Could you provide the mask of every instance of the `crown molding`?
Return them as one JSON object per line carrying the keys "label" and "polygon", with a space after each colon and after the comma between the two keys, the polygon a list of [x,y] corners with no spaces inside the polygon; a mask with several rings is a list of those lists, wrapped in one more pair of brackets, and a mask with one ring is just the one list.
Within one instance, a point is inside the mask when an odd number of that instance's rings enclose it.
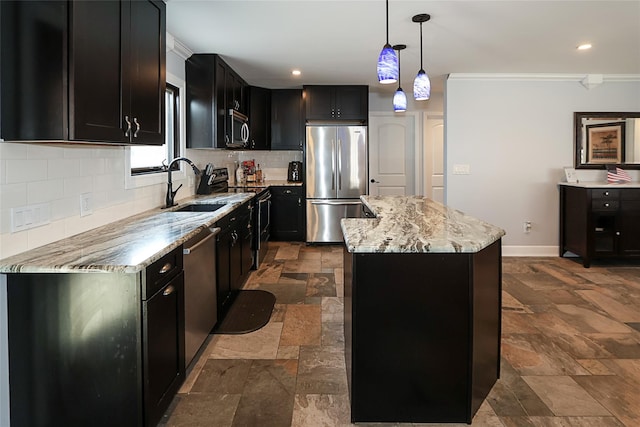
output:
{"label": "crown molding", "polygon": [[539,73],[452,73],[447,76],[447,80],[477,80],[500,81],[571,81],[591,85],[597,85],[597,82],[640,82],[640,74],[561,74]]}
{"label": "crown molding", "polygon": [[194,52],[190,49],[183,43],[167,32],[166,35],[166,52],[173,52],[185,60],[189,58]]}

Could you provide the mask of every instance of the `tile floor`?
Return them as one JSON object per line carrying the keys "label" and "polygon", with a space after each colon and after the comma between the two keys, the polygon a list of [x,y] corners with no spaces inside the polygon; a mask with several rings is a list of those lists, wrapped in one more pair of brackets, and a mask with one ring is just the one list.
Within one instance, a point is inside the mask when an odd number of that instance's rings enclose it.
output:
{"label": "tile floor", "polygon": [[[640,427],[640,264],[597,263],[587,270],[574,260],[555,258],[503,258],[503,328],[501,377],[473,420],[472,426],[492,427],[541,426]],[[270,242],[267,258],[259,270],[252,273],[244,288],[268,290],[277,296],[276,306],[269,323],[260,330],[245,335],[216,335],[211,338],[161,422],[161,426],[224,427],[281,427],[349,426],[349,404],[343,350],[342,314],[343,310],[342,246],[307,246],[303,244]]]}

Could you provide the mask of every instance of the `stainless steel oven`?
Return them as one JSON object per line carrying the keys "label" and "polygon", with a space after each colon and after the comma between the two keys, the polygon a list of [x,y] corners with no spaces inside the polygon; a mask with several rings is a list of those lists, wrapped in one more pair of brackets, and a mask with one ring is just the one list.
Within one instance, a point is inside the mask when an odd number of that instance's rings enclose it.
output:
{"label": "stainless steel oven", "polygon": [[254,242],[255,260],[254,267],[257,269],[266,256],[267,248],[267,241],[269,240],[270,230],[271,192],[267,189],[265,189],[256,194],[255,209],[254,208],[256,231],[254,234]]}

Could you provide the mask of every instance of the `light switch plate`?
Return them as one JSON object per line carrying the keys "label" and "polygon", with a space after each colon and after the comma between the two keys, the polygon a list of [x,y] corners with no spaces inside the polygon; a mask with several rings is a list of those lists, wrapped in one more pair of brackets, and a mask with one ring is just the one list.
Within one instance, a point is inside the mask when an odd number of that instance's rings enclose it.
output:
{"label": "light switch plate", "polygon": [[50,222],[50,203],[42,203],[40,204],[30,205],[26,206],[11,208],[11,232],[13,233],[22,231],[44,225]]}
{"label": "light switch plate", "polygon": [[470,173],[470,165],[466,164],[454,164],[453,167],[453,174],[458,175],[469,175]]}

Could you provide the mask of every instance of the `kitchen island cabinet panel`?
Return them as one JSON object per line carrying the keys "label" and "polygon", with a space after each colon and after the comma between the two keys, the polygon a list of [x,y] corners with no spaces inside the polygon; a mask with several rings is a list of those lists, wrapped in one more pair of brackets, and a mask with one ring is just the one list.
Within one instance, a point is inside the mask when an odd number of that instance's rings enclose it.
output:
{"label": "kitchen island cabinet panel", "polygon": [[352,422],[469,422],[499,376],[501,261],[500,239],[478,253],[354,253],[344,252],[345,296],[345,347]]}

